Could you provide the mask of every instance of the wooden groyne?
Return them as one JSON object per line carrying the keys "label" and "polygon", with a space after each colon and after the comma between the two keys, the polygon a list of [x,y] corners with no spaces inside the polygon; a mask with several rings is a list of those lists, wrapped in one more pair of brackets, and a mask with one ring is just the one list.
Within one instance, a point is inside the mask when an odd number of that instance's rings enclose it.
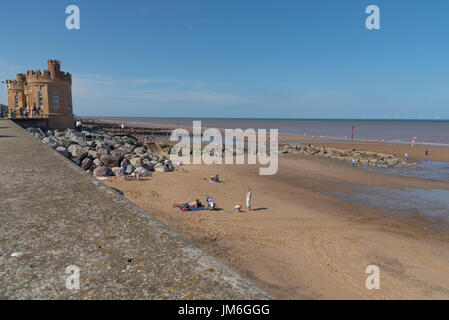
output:
{"label": "wooden groyne", "polygon": [[108,132],[114,135],[129,135],[136,136],[157,138],[164,137],[166,138],[170,136],[173,128],[154,127],[155,126],[147,127],[135,125],[123,124],[124,127],[122,128],[121,124],[116,122],[108,122],[95,119],[81,118],[82,126],[92,128],[97,128],[104,131]]}

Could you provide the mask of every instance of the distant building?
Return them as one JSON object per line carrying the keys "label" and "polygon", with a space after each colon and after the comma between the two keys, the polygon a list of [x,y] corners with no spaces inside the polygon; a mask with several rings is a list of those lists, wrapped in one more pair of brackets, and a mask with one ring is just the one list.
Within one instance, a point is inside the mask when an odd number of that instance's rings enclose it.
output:
{"label": "distant building", "polygon": [[72,94],[71,90],[72,82],[72,77],[70,73],[61,72],[60,61],[56,60],[48,60],[48,70],[44,70],[42,74],[40,70],[33,71],[29,71],[25,74],[17,74],[16,80],[7,80],[8,100],[9,113],[17,117],[29,117],[48,118],[48,125],[52,128],[66,128],[74,126],[74,119],[72,107]]}

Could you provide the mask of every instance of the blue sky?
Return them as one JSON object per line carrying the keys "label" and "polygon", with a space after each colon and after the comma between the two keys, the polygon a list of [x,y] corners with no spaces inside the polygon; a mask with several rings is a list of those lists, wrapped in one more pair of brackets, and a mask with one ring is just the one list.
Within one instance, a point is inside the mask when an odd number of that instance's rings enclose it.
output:
{"label": "blue sky", "polygon": [[[105,116],[311,118],[348,118],[449,119],[449,27],[447,20],[449,0],[420,1],[346,0],[311,0],[275,1],[249,0],[115,1],[62,1],[24,1],[4,3],[0,12],[2,48],[0,52],[0,77],[3,81],[29,69],[45,69],[47,58],[61,59],[63,70],[73,73],[74,112],[78,115]],[[65,27],[65,7],[71,4],[77,4],[81,11],[81,30],[68,31]],[[372,4],[380,6],[381,30],[365,29],[365,8]],[[0,102],[6,103],[6,89],[3,84],[0,91]]]}

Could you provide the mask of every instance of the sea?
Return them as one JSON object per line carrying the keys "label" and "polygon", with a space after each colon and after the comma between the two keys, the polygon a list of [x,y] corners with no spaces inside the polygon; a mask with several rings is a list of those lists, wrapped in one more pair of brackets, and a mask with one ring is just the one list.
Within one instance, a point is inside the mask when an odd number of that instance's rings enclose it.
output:
{"label": "sea", "polygon": [[354,120],[344,119],[340,120],[330,119],[276,119],[212,118],[170,118],[136,117],[121,118],[101,117],[100,120],[118,122],[130,125],[161,125],[188,128],[193,127],[193,121],[201,121],[202,128],[232,129],[240,128],[245,129],[279,129],[279,135],[290,136],[317,137],[333,139],[347,139],[352,137],[354,131],[354,140],[365,141],[375,140],[393,143],[409,143],[415,138],[415,144],[449,146],[449,120]]}

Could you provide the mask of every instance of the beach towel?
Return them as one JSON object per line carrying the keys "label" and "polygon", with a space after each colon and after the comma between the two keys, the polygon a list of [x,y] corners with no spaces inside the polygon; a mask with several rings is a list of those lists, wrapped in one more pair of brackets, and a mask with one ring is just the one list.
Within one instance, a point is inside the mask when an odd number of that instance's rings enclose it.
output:
{"label": "beach towel", "polygon": [[180,207],[177,208],[182,212],[200,211],[203,211],[208,209],[203,206],[199,206],[198,208],[191,208],[187,211],[182,211],[182,208]]}

